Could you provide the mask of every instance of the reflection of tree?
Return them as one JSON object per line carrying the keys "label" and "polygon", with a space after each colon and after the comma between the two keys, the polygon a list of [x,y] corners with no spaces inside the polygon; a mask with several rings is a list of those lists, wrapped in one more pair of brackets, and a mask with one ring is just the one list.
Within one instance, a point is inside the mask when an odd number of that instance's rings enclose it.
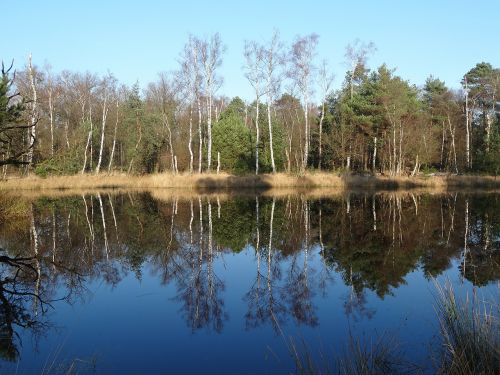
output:
{"label": "reflection of tree", "polygon": [[203,229],[203,205],[200,197],[199,202],[199,244],[198,249],[190,243],[183,244],[177,253],[174,261],[180,265],[176,268],[180,271],[176,275],[176,280],[178,292],[176,299],[182,302],[181,310],[188,325],[194,331],[204,328],[210,328],[217,332],[222,332],[224,322],[227,318],[227,314],[224,310],[224,301],[221,295],[225,287],[224,283],[214,272],[213,265],[215,257],[213,246],[212,206],[210,200],[207,204],[208,228],[208,239],[207,243],[208,251],[204,252]]}
{"label": "reflection of tree", "polygon": [[492,281],[500,280],[500,219],[498,211],[498,204],[500,199],[496,195],[491,197],[489,202],[475,198],[474,196],[466,198],[464,220],[465,229],[464,230],[463,249],[461,263],[459,267],[463,277],[480,286],[485,285]]}
{"label": "reflection of tree", "polygon": [[[129,271],[141,278],[145,265],[165,283],[176,283],[177,300],[187,325],[193,330],[206,329],[221,331],[227,318],[224,302],[225,280],[215,273],[224,253],[243,250],[249,244],[254,244],[256,268],[251,286],[244,298],[248,308],[245,318],[247,328],[268,324],[277,326],[291,317],[302,324],[318,325],[315,303],[318,296],[326,297],[334,271],[349,288],[344,301],[345,313],[357,319],[369,317],[374,313],[367,301],[368,289],[382,298],[404,283],[407,274],[418,269],[429,277],[438,275],[453,264],[452,259],[461,260],[460,270],[465,278],[478,285],[499,279],[500,215],[497,209],[500,197],[456,194],[433,196],[397,192],[372,195],[351,193],[347,198],[337,197],[312,201],[301,195],[291,195],[284,198],[242,197],[228,201],[200,197],[198,202],[173,198],[166,201],[155,200],[148,194],[100,194],[56,199],[42,198],[22,204],[28,215],[9,218],[8,200],[0,198],[0,221],[1,245],[9,250],[8,254],[33,259],[29,262],[41,277],[35,280],[27,273],[16,280],[49,302],[63,291],[79,296],[86,280],[99,279],[116,286]],[[26,297],[27,316],[36,320],[40,303]],[[3,308],[2,315],[11,311]]]}
{"label": "reflection of tree", "polygon": [[303,200],[302,205],[304,231],[303,258],[303,264],[301,268],[298,264],[298,258],[295,254],[289,269],[286,285],[284,289],[284,299],[288,302],[291,315],[295,318],[297,322],[313,326],[317,325],[318,321],[312,301],[314,295],[309,278],[311,270],[309,268],[310,236],[310,212],[309,201]]}
{"label": "reflection of tree", "polygon": [[[276,204],[276,199],[273,198],[271,205],[269,220],[269,226],[268,243],[264,253],[258,244],[256,248],[257,262],[257,267],[256,280],[251,289],[245,297],[248,302],[248,311],[245,317],[247,328],[254,328],[269,321],[277,332],[279,326],[285,319],[286,309],[275,290],[279,288],[278,283],[280,279],[280,272],[278,259],[273,247],[273,242],[274,220]],[[267,270],[265,276],[261,273],[261,262],[265,258],[267,265]],[[258,200],[256,200],[256,213],[259,213],[258,206]],[[260,227],[260,222],[258,222],[256,227]],[[258,234],[260,239],[260,228]]]}
{"label": "reflection of tree", "polygon": [[352,268],[350,271],[350,278],[349,282],[350,286],[350,291],[344,302],[344,310],[346,315],[354,319],[354,321],[363,320],[361,319],[366,318],[371,319],[375,313],[375,310],[367,307],[366,294],[363,289],[356,289],[355,285],[359,283],[354,281],[354,277],[356,277],[352,272]]}
{"label": "reflection of tree", "polygon": [[0,270],[1,274],[0,285],[0,356],[5,359],[13,361],[18,359],[19,353],[17,348],[19,339],[17,328],[28,329],[34,332],[39,332],[47,325],[41,319],[37,309],[32,309],[31,305],[34,299],[36,304],[41,307],[42,316],[45,311],[45,306],[48,304],[40,294],[39,287],[40,275],[34,264],[36,257],[11,257],[5,254],[4,250],[0,248]]}
{"label": "reflection of tree", "polygon": [[[375,195],[375,203],[363,196],[351,196],[349,214],[343,210],[340,202],[332,200],[322,207],[323,212],[328,212],[329,220],[323,222],[324,261],[342,276],[344,283],[354,289],[355,295],[359,295],[365,288],[375,291],[381,298],[405,282],[405,276],[418,267],[422,268],[425,275],[436,276],[450,267],[452,257],[458,257],[462,248],[465,258],[465,276],[476,283],[480,282],[478,270],[477,255],[494,254],[498,253],[498,246],[492,240],[500,230],[487,222],[494,223],[493,217],[498,218],[495,208],[496,196],[470,198],[454,195],[431,196],[397,193]],[[494,280],[498,271],[498,263],[485,261],[481,263],[489,269],[482,271],[481,275],[491,274],[489,280]],[[374,230],[374,208],[375,207],[377,224]],[[466,224],[464,219],[457,221],[457,217],[468,217]],[[468,228],[467,241],[464,240],[464,234]],[[488,221],[483,212],[488,212]]]}
{"label": "reflection of tree", "polygon": [[248,310],[245,316],[247,330],[249,328],[257,327],[265,322],[266,318],[266,311],[265,307],[262,303],[262,297],[265,292],[264,285],[262,280],[261,265],[260,231],[260,220],[259,197],[255,197],[256,234],[255,254],[256,258],[256,278],[249,292],[244,296],[248,303]]}

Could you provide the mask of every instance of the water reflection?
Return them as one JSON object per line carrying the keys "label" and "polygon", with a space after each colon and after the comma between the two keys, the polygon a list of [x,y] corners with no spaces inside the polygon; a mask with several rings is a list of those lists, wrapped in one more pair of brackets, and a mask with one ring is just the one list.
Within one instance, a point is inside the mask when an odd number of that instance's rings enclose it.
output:
{"label": "water reflection", "polygon": [[[281,325],[292,319],[294,324],[315,327],[319,325],[317,298],[327,298],[332,284],[341,282],[348,287],[342,301],[344,313],[354,320],[371,319],[377,311],[367,304],[366,292],[373,291],[382,300],[407,282],[406,275],[420,269],[427,278],[435,277],[451,267],[453,260],[458,260],[460,276],[478,286],[500,279],[500,195],[468,195],[453,193],[440,195],[399,193],[357,194],[311,199],[304,195],[292,195],[281,197],[247,197],[207,196],[161,199],[148,194],[129,193],[116,195],[105,193],[57,198],[21,199],[4,198],[0,203],[0,265],[0,354],[4,360],[17,361],[21,330],[30,330],[35,336],[52,327],[45,313],[53,302],[62,299],[69,303],[87,298],[86,285],[96,279],[114,287],[131,272],[141,281],[145,267],[163,284],[176,286],[174,303],[190,331],[222,332],[228,319],[243,319],[247,331],[266,325],[278,331]],[[241,297],[246,310],[242,316],[234,316],[225,305],[225,289],[236,280],[227,280],[220,274],[226,255],[241,253],[251,254],[254,260],[245,267],[253,267],[246,292]]]}

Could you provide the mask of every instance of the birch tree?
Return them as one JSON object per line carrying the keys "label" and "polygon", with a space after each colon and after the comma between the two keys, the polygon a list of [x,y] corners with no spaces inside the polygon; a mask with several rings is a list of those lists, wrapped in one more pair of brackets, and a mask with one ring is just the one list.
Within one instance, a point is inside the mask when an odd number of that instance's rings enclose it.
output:
{"label": "birch tree", "polygon": [[51,157],[54,157],[55,150],[54,141],[54,102],[56,94],[56,87],[50,65],[45,65],[46,82],[45,87],[47,92],[48,110],[49,119],[50,137],[50,151]]}
{"label": "birch tree", "polygon": [[28,129],[28,142],[29,146],[28,159],[28,166],[32,165],[33,161],[33,157],[34,149],[36,138],[36,128],[35,126],[38,121],[38,102],[36,84],[36,74],[33,68],[32,61],[32,54],[30,53],[28,60],[28,70],[29,80],[32,92],[31,101],[30,126]]}
{"label": "birch tree", "polygon": [[319,123],[319,138],[318,161],[318,169],[322,170],[321,169],[322,161],[322,144],[323,124],[325,116],[326,106],[326,101],[328,96],[330,92],[334,77],[329,71],[327,60],[323,60],[318,73],[318,85],[320,90],[321,100],[321,113]]}
{"label": "birch tree", "polygon": [[[357,77],[362,77],[366,67],[366,63],[369,55],[375,52],[376,48],[373,42],[366,43],[356,39],[355,41],[347,45],[345,55],[346,65],[348,66],[349,88],[350,99],[352,102],[355,89],[355,82]],[[349,170],[351,166],[351,154],[352,146],[350,143],[346,163],[346,168]],[[375,136],[373,140],[374,148],[377,146],[377,137]]]}
{"label": "birch tree", "polygon": [[190,35],[189,39],[184,48],[183,54],[181,57],[181,66],[180,77],[183,82],[189,107],[189,134],[188,147],[190,158],[189,170],[191,174],[194,169],[194,157],[192,147],[192,139],[193,125],[192,120],[193,104],[196,102],[198,114],[198,131],[199,141],[198,164],[198,172],[201,173],[202,165],[202,147],[203,143],[202,136],[202,113],[200,95],[201,97],[202,81],[202,77],[198,61],[198,50],[199,44],[195,42],[194,38]]}
{"label": "birch tree", "polygon": [[[254,91],[256,107],[255,122],[256,133],[255,148],[255,174],[258,175],[259,171],[259,154],[260,140],[259,117],[260,98],[264,93],[263,83],[265,78],[264,66],[263,65],[265,52],[264,48],[255,42],[245,41],[244,54],[246,62],[244,68],[245,72],[245,76],[251,85]],[[274,172],[274,159],[272,156],[273,170]],[[270,134],[272,134],[272,130],[270,127]]]}
{"label": "birch tree", "polygon": [[265,92],[267,95],[267,113],[269,137],[270,156],[272,172],[276,174],[276,169],[274,157],[273,136],[271,110],[273,104],[273,100],[279,91],[280,85],[283,78],[280,69],[284,63],[283,44],[279,39],[279,33],[275,31],[270,41],[263,51],[264,72],[265,80]]}
{"label": "birch tree", "polygon": [[198,62],[200,66],[204,82],[204,87],[206,99],[207,113],[207,169],[209,173],[211,171],[212,155],[212,121],[213,99],[215,93],[222,83],[222,79],[217,75],[216,71],[222,64],[222,56],[225,50],[225,48],[218,33],[205,40],[195,39]]}
{"label": "birch tree", "polygon": [[316,49],[319,37],[317,34],[312,34],[302,37],[297,37],[292,46],[291,55],[291,77],[301,93],[304,111],[304,152],[302,162],[302,172],[307,168],[310,144],[309,102],[313,93],[313,89],[312,85],[315,68],[313,61],[316,54]]}
{"label": "birch tree", "polygon": [[95,173],[98,174],[101,166],[104,147],[105,135],[106,124],[108,115],[109,107],[109,102],[113,95],[114,95],[116,80],[111,74],[101,80],[100,89],[100,94],[102,102],[102,111],[101,132],[101,136],[99,152],[98,161],[96,167]]}

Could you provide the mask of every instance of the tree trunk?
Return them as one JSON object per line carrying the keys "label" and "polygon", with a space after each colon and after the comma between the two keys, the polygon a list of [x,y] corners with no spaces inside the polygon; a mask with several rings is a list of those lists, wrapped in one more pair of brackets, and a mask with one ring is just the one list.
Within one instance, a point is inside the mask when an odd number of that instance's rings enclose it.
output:
{"label": "tree trunk", "polygon": [[54,157],[54,125],[53,112],[54,112],[52,96],[52,88],[49,88],[48,92],[49,96],[48,98],[49,114],[50,125],[51,145],[51,157]]}
{"label": "tree trunk", "polygon": [[304,173],[306,169],[308,164],[309,144],[309,129],[308,108],[308,99],[307,94],[304,98],[305,103],[304,104],[304,108],[305,130],[305,136],[304,151],[303,164],[302,169]]}
{"label": "tree trunk", "polygon": [[190,105],[189,114],[189,134],[188,147],[190,156],[189,173],[192,174],[193,172],[193,159],[194,159],[192,147],[192,105]]}
{"label": "tree trunk", "polygon": [[440,167],[442,171],[444,168],[444,152],[445,136],[446,132],[445,131],[445,123],[446,122],[442,121],[442,140],[441,144],[440,163]]}
{"label": "tree trunk", "polygon": [[92,134],[91,131],[89,131],[87,139],[87,141],[84,153],[84,161],[82,169],[81,174],[84,174],[86,169],[87,161],[87,150],[88,150],[91,137]]}
{"label": "tree trunk", "polygon": [[171,168],[173,173],[175,174],[174,152],[172,141],[172,135],[170,125],[168,119],[168,115],[164,112],[163,115],[164,124],[167,130],[168,134],[169,147],[170,151],[171,163]]}
{"label": "tree trunk", "polygon": [[452,141],[452,148],[454,156],[454,161],[455,171],[458,175],[458,170],[457,157],[455,143],[455,129],[453,128],[452,127],[451,121],[449,116],[447,116],[447,119],[449,127],[451,137]]}
{"label": "tree trunk", "polygon": [[64,129],[65,131],[65,136],[67,149],[71,148],[70,147],[69,138],[69,133],[68,135],[69,129],[69,120],[66,120]]}
{"label": "tree trunk", "polygon": [[486,127],[485,132],[486,130],[485,141],[485,149],[486,153],[489,153],[490,149],[491,128],[494,118],[494,114],[487,113],[486,116]]}
{"label": "tree trunk", "polygon": [[419,165],[419,158],[418,153],[416,156],[415,165],[413,170],[411,174],[411,177],[413,177],[418,173]]}
{"label": "tree trunk", "polygon": [[219,174],[220,170],[220,152],[217,152],[217,174]]}
{"label": "tree trunk", "polygon": [[89,111],[90,129],[90,135],[91,133],[90,140],[90,169],[92,172],[93,166],[93,128],[92,111],[92,107],[90,103],[89,104]]}
{"label": "tree trunk", "polygon": [[35,126],[37,122],[37,94],[35,80],[32,63],[32,56],[30,52],[28,63],[28,67],[29,77],[32,93],[31,111],[30,120],[30,126],[28,129],[28,140],[29,144],[28,161],[27,171],[28,170],[33,161],[34,147],[36,136],[36,131]]}
{"label": "tree trunk", "polygon": [[396,154],[397,150],[396,141],[396,127],[394,123],[393,126],[393,154],[392,169],[391,173],[394,177],[396,174]]}
{"label": "tree trunk", "polygon": [[324,119],[325,109],[325,100],[323,100],[322,106],[322,110],[320,119],[319,124],[319,142],[318,161],[318,169],[321,170],[322,164],[322,127]]}
{"label": "tree trunk", "polygon": [[275,161],[274,160],[273,139],[272,135],[273,135],[272,129],[271,112],[271,106],[272,102],[271,97],[269,94],[268,99],[267,114],[268,118],[269,138],[270,154],[272,170],[272,173],[276,173]]}
{"label": "tree trunk", "polygon": [[372,169],[374,173],[376,169],[377,147],[377,136],[376,136],[373,138],[374,142],[373,159],[372,160]]}
{"label": "tree trunk", "polygon": [[212,145],[212,100],[211,87],[208,88],[209,94],[208,92],[207,107],[207,134],[208,138],[207,153],[207,171],[210,172],[211,170]]}
{"label": "tree trunk", "polygon": [[470,136],[469,115],[468,94],[468,90],[467,81],[465,77],[465,106],[466,128],[466,169],[470,169],[471,165],[470,160]]}
{"label": "tree trunk", "polygon": [[399,149],[398,168],[398,175],[401,176],[404,166],[403,167],[402,152],[403,129],[402,124],[400,124],[399,135]]}
{"label": "tree trunk", "polygon": [[198,173],[202,173],[202,147],[203,143],[202,132],[202,120],[201,105],[199,97],[197,97],[198,117],[198,127],[199,143],[198,164]]}
{"label": "tree trunk", "polygon": [[100,145],[98,162],[97,164],[95,173],[97,174],[99,173],[102,161],[102,157],[103,153],[105,136],[105,131],[107,116],[108,111],[107,102],[107,93],[105,93],[105,95],[103,105],[102,121],[101,134],[101,138]]}
{"label": "tree trunk", "polygon": [[255,151],[256,159],[255,170],[255,174],[258,175],[259,173],[259,145],[260,139],[259,118],[259,97],[257,94],[256,103],[256,117],[255,121],[256,131],[256,138]]}
{"label": "tree trunk", "polygon": [[113,141],[108,168],[108,173],[110,173],[112,168],[113,160],[116,146],[117,132],[118,125],[119,119],[119,103],[117,99],[116,104],[116,118],[114,130]]}

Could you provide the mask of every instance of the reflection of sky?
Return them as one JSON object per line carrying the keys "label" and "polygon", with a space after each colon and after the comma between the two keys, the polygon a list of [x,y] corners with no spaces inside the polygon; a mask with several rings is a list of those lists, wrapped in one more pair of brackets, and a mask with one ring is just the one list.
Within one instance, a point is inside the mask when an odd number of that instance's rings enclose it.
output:
{"label": "reflection of sky", "polygon": [[[38,352],[34,351],[29,337],[23,337],[21,372],[33,373],[58,351],[56,363],[75,357],[85,360],[95,358],[98,373],[155,373],[166,371],[200,373],[210,369],[223,373],[232,373],[236,367],[240,373],[283,372],[288,366],[290,358],[281,336],[277,335],[269,323],[249,330],[245,329],[245,316],[248,306],[243,297],[253,285],[256,267],[253,248],[248,248],[238,254],[226,254],[215,262],[215,273],[226,283],[223,293],[224,309],[229,315],[220,334],[206,328],[192,332],[181,315],[179,302],[175,300],[176,292],[175,282],[164,286],[147,266],[143,267],[143,278],[139,282],[131,272],[114,288],[95,280],[87,286],[89,293],[86,303],[71,306],[63,302],[56,303],[52,319],[60,329],[49,333],[39,341]],[[372,292],[366,291],[366,308],[373,311],[371,319],[361,315],[348,319],[343,305],[351,292],[338,275],[333,274],[333,282],[329,283],[326,298],[316,292],[313,300],[319,324],[316,328],[300,325],[289,316],[281,328],[286,336],[294,336],[299,346],[302,339],[307,342],[312,352],[336,353],[346,338],[349,326],[353,335],[369,338],[374,332],[396,334],[404,348],[411,348],[412,359],[425,361],[429,343],[436,331],[432,292],[434,288],[432,282],[425,279],[421,271],[417,270],[405,276],[406,283],[381,299]],[[458,264],[455,260],[452,268],[438,278],[442,283],[447,277],[461,289]],[[310,270],[320,270],[322,262],[318,253],[310,250]],[[280,264],[284,277],[291,263],[288,259]],[[470,290],[471,285],[466,280],[462,290]]]}

